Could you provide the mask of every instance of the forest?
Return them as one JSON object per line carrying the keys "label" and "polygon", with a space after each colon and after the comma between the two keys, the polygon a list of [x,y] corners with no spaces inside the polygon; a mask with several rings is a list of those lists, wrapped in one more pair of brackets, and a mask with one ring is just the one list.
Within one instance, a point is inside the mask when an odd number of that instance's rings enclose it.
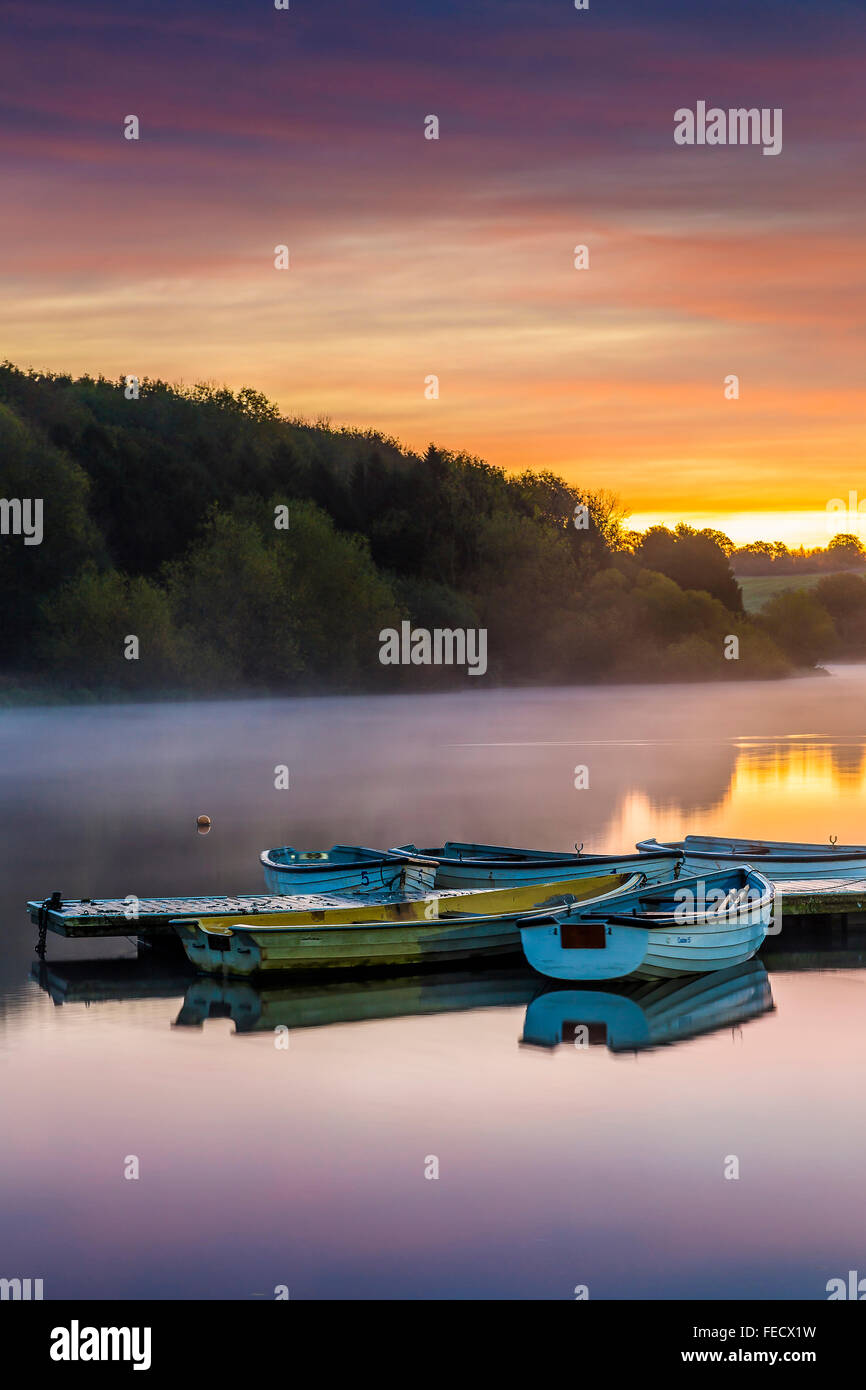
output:
{"label": "forest", "polygon": [[[488,655],[486,675],[468,685],[767,678],[866,653],[866,581],[859,544],[849,536],[815,587],[778,593],[760,613],[746,614],[735,570],[740,554],[719,531],[655,527],[639,535],[625,529],[627,513],[610,491],[580,489],[543,470],[512,474],[466,454],[431,447],[417,455],[384,434],[286,418],[259,392],[143,379],[131,396],[129,382],[23,370],[6,361],[0,368],[0,497],[5,501],[0,538],[0,700],[370,690],[405,691],[467,684],[467,672],[450,667],[382,665],[379,634],[408,621],[419,629],[485,629]],[[40,542],[16,532],[14,503],[42,501]]]}

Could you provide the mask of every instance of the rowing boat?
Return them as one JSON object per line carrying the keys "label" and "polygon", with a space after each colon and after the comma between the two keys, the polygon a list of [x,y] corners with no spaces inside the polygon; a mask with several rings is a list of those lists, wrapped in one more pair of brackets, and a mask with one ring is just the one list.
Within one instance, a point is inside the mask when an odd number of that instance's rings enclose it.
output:
{"label": "rowing boat", "polygon": [[297,893],[400,893],[421,891],[434,886],[437,865],[412,851],[393,850],[383,851],[358,846],[334,845],[329,850],[311,851],[288,846],[264,850],[260,856],[267,888],[270,893],[282,895]]}
{"label": "rowing boat", "polygon": [[774,1006],[768,974],[761,962],[753,959],[737,966],[686,980],[679,979],[627,982],[614,989],[552,987],[537,995],[527,1007],[522,1044],[552,1049],[566,1042],[577,1048],[602,1044],[614,1053],[636,1051],[674,1044],[725,1028],[730,1028],[772,1011]]}
{"label": "rowing boat", "polygon": [[723,869],[733,864],[751,864],[758,868],[772,881],[788,881],[798,879],[843,878],[858,878],[866,876],[866,846],[792,842],[690,835],[681,841],[660,843],[655,839],[642,840],[637,846],[638,851],[654,859],[660,850],[677,851],[683,856],[683,873],[696,874],[708,869]]}
{"label": "rowing boat", "polygon": [[553,978],[573,980],[602,980],[637,975],[643,978],[670,977],[724,969],[750,959],[761,946],[771,921],[775,887],[760,873],[745,865],[672,883],[623,891],[601,911],[596,904],[576,903],[557,912],[541,914],[521,926],[521,940],[528,963],[540,973]]}
{"label": "rowing boat", "polygon": [[413,844],[402,845],[392,852],[418,856],[437,865],[436,886],[442,888],[480,888],[526,884],[551,883],[562,879],[597,875],[601,873],[643,873],[649,882],[663,882],[675,877],[683,851],[660,846],[652,852],[617,855],[585,854],[581,848],[574,853],[531,850],[494,845],[452,841],[437,847],[419,849]]}
{"label": "rowing boat", "polygon": [[200,970],[214,975],[245,976],[274,971],[363,970],[446,963],[476,957],[502,955],[520,951],[519,923],[541,911],[551,912],[578,902],[592,901],[600,906],[610,897],[638,886],[640,875],[608,874],[548,884],[465,891],[441,890],[413,900],[377,902],[358,898],[311,912],[305,910],[303,898],[291,911],[275,914],[260,914],[257,920],[219,916],[180,919],[173,924],[189,960]]}

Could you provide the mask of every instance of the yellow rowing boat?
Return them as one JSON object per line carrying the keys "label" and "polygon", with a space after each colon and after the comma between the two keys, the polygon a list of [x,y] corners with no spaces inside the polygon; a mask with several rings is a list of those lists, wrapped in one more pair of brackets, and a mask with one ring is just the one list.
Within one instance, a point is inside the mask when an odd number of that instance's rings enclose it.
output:
{"label": "yellow rowing boat", "polygon": [[246,975],[279,970],[364,969],[447,962],[482,955],[504,954],[520,950],[519,921],[538,909],[562,907],[569,902],[603,899],[638,884],[638,875],[611,874],[595,877],[486,890],[432,892],[395,901],[297,899],[297,907],[274,913],[260,913],[255,921],[249,915],[200,917],[175,921],[174,927],[192,964],[205,972],[226,975]]}

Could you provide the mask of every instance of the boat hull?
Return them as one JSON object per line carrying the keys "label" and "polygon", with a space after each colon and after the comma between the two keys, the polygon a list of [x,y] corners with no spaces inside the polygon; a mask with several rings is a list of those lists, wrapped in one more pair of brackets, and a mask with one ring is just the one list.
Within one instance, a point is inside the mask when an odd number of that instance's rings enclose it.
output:
{"label": "boat hull", "polygon": [[437,862],[436,883],[437,888],[466,889],[540,884],[604,873],[644,873],[648,883],[665,882],[674,877],[682,857],[675,851],[659,850],[654,854],[632,854],[617,856],[582,854],[547,854],[543,852],[512,850],[499,846],[447,844],[438,848],[415,850],[414,846],[399,846],[400,851],[419,854]]}
{"label": "boat hull", "polygon": [[364,971],[454,963],[472,958],[502,956],[520,952],[519,915],[498,915],[490,918],[460,919],[430,923],[407,922],[381,925],[349,924],[312,928],[263,929],[234,927],[224,947],[215,945],[213,934],[186,923],[178,925],[178,932],[190,963],[207,973],[234,976],[251,976],[275,972]]}
{"label": "boat hull", "polygon": [[571,948],[563,945],[563,935],[571,924],[566,921],[546,927],[525,926],[520,933],[527,962],[541,974],[555,979],[597,981],[633,976],[637,978],[669,978],[710,972],[735,966],[752,959],[766,937],[766,923],[758,916],[719,932],[689,927],[668,931],[607,923],[603,925],[604,941],[603,946]]}
{"label": "boat hull", "polygon": [[727,969],[751,960],[760,948],[766,936],[767,924],[759,914],[722,932],[709,932],[693,929],[669,933],[651,932],[645,957],[634,973],[637,978],[653,979],[672,978]]}
{"label": "boat hull", "polygon": [[638,876],[607,875],[562,883],[433,896],[406,904],[344,906],[317,913],[287,913],[260,923],[224,919],[178,920],[174,925],[188,959],[199,971],[227,976],[249,976],[274,972],[362,971],[445,964],[477,957],[491,957],[520,952],[519,922],[544,910],[556,911],[573,898],[604,904],[638,883]]}
{"label": "boat hull", "polygon": [[260,856],[267,891],[276,895],[331,893],[367,895],[398,894],[427,891],[435,886],[437,867],[434,862],[392,851],[371,851],[359,847],[335,846],[329,851],[307,852],[288,847],[266,850]]}
{"label": "boat hull", "polygon": [[866,847],[844,846],[837,847],[783,842],[717,839],[712,837],[686,837],[684,841],[659,844],[655,839],[638,842],[638,850],[651,858],[661,849],[678,850],[683,856],[683,876],[723,870],[735,864],[750,863],[772,882],[781,881],[833,879],[858,879],[866,877]]}
{"label": "boat hull", "polygon": [[633,974],[645,960],[648,944],[648,930],[602,923],[597,932],[586,931],[584,939],[587,943],[596,940],[599,944],[571,945],[568,933],[573,924],[564,920],[546,925],[530,925],[521,929],[521,941],[527,962],[542,975],[555,979],[597,981],[622,978]]}
{"label": "boat hull", "polygon": [[[762,859],[755,864],[773,882],[817,880],[824,878],[854,880],[866,877],[866,860],[800,861]],[[703,871],[725,869],[731,862],[742,862],[742,856],[725,856],[706,854],[686,854],[683,863],[683,872],[689,875],[698,874]]]}
{"label": "boat hull", "polygon": [[604,911],[581,903],[536,922],[524,922],[520,933],[526,961],[540,973],[554,979],[596,981],[629,977],[659,979],[712,972],[737,966],[751,959],[763,943],[772,918],[774,889],[766,878],[744,866],[669,885],[624,893]]}

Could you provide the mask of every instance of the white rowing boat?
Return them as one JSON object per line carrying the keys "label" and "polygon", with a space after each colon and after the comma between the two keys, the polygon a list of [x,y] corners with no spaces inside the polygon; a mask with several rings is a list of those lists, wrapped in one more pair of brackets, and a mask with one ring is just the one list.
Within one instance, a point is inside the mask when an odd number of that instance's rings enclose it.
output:
{"label": "white rowing boat", "polygon": [[866,846],[791,842],[690,835],[681,841],[660,843],[655,839],[643,840],[636,845],[639,852],[651,858],[661,850],[678,851],[683,855],[683,875],[698,874],[707,870],[722,870],[734,864],[750,863],[772,881],[788,881],[797,879],[846,878],[859,878],[866,875]]}
{"label": "white rowing boat", "polygon": [[565,980],[602,980],[626,977],[659,978],[708,972],[728,968],[750,959],[761,946],[771,921],[775,894],[774,886],[761,874],[746,865],[694,878],[622,892],[602,906],[580,903],[521,925],[521,940],[528,963],[542,975]]}

